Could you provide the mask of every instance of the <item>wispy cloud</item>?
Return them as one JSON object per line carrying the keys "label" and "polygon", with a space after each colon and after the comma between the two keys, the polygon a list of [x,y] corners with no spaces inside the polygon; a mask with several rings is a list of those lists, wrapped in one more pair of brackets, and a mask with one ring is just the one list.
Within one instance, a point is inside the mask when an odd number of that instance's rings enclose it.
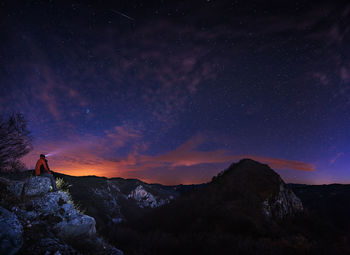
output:
{"label": "wispy cloud", "polygon": [[[60,152],[48,159],[54,170],[68,174],[75,175],[95,175],[111,177],[121,176],[122,177],[127,177],[134,172],[138,172],[141,176],[145,176],[149,173],[156,171],[158,176],[153,176],[159,180],[160,176],[169,183],[168,177],[171,176],[171,172],[185,167],[195,173],[191,178],[191,182],[198,182],[212,177],[213,171],[207,172],[208,176],[204,176],[198,172],[204,169],[210,169],[209,165],[217,166],[239,160],[243,158],[250,158],[269,165],[276,170],[280,170],[284,169],[302,171],[313,171],[315,166],[308,163],[297,161],[278,158],[265,157],[256,155],[236,155],[229,151],[223,150],[201,151],[197,148],[209,139],[203,134],[197,134],[174,150],[159,155],[151,156],[141,153],[136,149],[131,150],[125,157],[118,156],[111,151],[131,145],[134,149],[142,134],[137,129],[129,129],[129,131],[123,126],[119,126],[106,133],[105,140],[98,137],[72,137],[69,142],[53,142],[40,145],[46,151],[35,151],[25,157],[25,162],[29,165],[33,166],[37,157],[41,153],[47,153],[53,151]],[[108,146],[108,141],[115,144],[113,146]],[[161,170],[164,174],[159,174]],[[115,143],[116,139],[120,141]],[[217,168],[217,172],[221,170]]]}
{"label": "wispy cloud", "polygon": [[174,150],[160,155],[150,157],[146,156],[141,157],[141,161],[149,163],[150,162],[157,163],[161,165],[170,167],[183,166],[189,166],[201,164],[216,163],[221,163],[239,160],[243,158],[249,158],[268,164],[273,168],[278,169],[288,169],[304,171],[312,171],[316,168],[312,164],[296,161],[277,158],[273,158],[254,155],[235,155],[231,152],[223,149],[219,150],[209,151],[204,151],[196,150],[206,139],[204,135],[200,134],[195,136]]}
{"label": "wispy cloud", "polygon": [[109,147],[116,148],[120,148],[124,146],[128,143],[133,143],[137,140],[139,140],[143,137],[142,132],[131,125],[129,124],[124,123],[124,124],[117,126],[116,126],[111,130],[106,130],[105,133],[106,135],[104,140],[104,144],[105,144]]}

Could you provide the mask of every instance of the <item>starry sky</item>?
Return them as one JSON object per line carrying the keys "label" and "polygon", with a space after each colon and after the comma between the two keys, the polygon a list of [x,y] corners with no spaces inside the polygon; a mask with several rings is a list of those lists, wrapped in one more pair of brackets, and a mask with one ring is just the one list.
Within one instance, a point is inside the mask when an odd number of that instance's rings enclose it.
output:
{"label": "starry sky", "polygon": [[345,1],[236,1],[116,1],[108,4],[95,1],[52,1],[0,1],[0,114],[23,112],[33,136],[34,150],[22,159],[28,167],[33,167],[40,153],[48,154],[49,164],[52,170],[72,175],[91,175],[132,178],[165,184],[198,183],[209,181],[211,177],[240,159],[249,157],[268,164],[278,172],[286,182],[315,184],[328,183],[350,183],[350,164],[350,5]]}

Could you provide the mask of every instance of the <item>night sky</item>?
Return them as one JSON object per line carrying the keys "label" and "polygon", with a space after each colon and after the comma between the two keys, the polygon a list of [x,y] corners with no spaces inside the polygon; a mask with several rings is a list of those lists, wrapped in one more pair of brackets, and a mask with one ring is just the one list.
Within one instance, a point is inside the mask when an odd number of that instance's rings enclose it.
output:
{"label": "night sky", "polygon": [[0,1],[0,114],[23,112],[32,133],[34,150],[23,159],[28,167],[33,167],[40,153],[50,154],[48,160],[52,170],[72,175],[94,175],[112,177],[136,178],[149,182],[168,184],[207,182],[214,175],[240,159],[249,157],[270,165],[288,182],[320,184],[325,183],[350,183],[350,4],[338,1],[180,1],[115,1],[107,5],[97,1],[75,2],[53,1]]}

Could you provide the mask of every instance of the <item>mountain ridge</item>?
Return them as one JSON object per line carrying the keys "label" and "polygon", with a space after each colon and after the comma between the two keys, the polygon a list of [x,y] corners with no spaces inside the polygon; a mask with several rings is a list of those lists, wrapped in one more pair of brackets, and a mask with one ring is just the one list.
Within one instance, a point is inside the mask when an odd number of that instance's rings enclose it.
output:
{"label": "mountain ridge", "polygon": [[[336,196],[336,202],[349,203],[350,186],[330,185],[313,186],[298,184],[285,184],[281,177],[267,165],[248,159],[244,159],[231,165],[207,183],[195,185],[179,185],[169,186],[158,184],[149,184],[137,179],[112,178],[93,176],[78,177],[55,173],[56,178],[63,181],[76,204],[96,221],[96,229],[109,243],[114,244],[126,254],[212,254],[216,253],[227,254],[234,252],[241,254],[274,254],[306,254],[330,254],[343,254],[350,249],[345,240],[350,240],[350,222],[346,217],[350,210],[350,206],[341,214],[331,209],[338,208],[337,203],[328,211],[323,208]],[[344,222],[334,220],[330,217],[337,217]],[[21,174],[28,176],[31,172]]]}

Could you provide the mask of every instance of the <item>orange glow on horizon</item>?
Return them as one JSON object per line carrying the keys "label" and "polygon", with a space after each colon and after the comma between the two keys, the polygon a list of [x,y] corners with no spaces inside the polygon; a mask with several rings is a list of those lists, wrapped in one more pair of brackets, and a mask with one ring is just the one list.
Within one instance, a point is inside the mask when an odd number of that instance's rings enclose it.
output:
{"label": "orange glow on horizon", "polygon": [[[106,140],[102,145],[101,140],[96,137],[72,137],[71,139],[59,142],[46,142],[45,144],[35,147],[40,147],[42,151],[34,150],[23,158],[24,163],[30,168],[33,168],[41,153],[46,152],[53,155],[47,158],[50,168],[54,171],[73,176],[81,176],[92,175],[110,178],[115,177],[142,179],[152,183],[183,184],[203,183],[208,181],[224,167],[228,167],[231,163],[236,162],[243,158],[250,158],[269,165],[273,169],[278,170],[285,169],[305,172],[315,170],[315,166],[306,162],[252,155],[233,155],[230,151],[224,150],[201,151],[196,148],[205,142],[206,137],[202,135],[198,135],[193,137],[175,149],[167,152],[151,156],[137,151],[133,151],[122,157],[106,157],[106,155],[114,155],[112,148],[109,148]],[[128,133],[119,128],[117,133],[121,135],[118,139],[124,138],[122,142],[116,143],[117,149],[132,138],[138,137],[137,133]],[[187,172],[179,171],[185,167]]]}

